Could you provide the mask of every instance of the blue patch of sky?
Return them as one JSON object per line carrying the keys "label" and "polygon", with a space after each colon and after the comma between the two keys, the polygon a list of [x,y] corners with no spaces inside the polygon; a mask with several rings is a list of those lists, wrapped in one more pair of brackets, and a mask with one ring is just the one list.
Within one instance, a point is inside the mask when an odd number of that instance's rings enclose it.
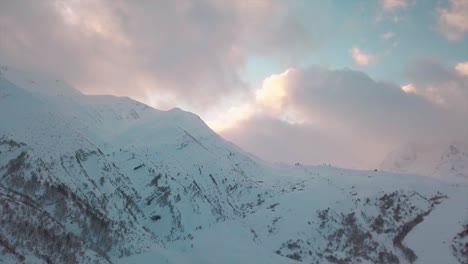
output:
{"label": "blue patch of sky", "polygon": [[[449,67],[458,62],[468,60],[468,39],[465,35],[463,39],[456,41],[450,41],[437,30],[437,13],[436,9],[447,5],[447,2],[431,1],[417,1],[406,8],[391,12],[383,12],[379,5],[379,1],[350,1],[334,0],[330,1],[307,1],[298,15],[304,16],[312,31],[318,44],[311,48],[309,53],[304,55],[302,60],[296,61],[296,65],[289,65],[266,56],[250,56],[247,63],[244,79],[257,86],[265,77],[283,72],[288,66],[305,67],[312,64],[318,64],[333,69],[349,68],[365,72],[374,79],[379,80],[392,81],[399,84],[405,84],[405,72],[407,68],[413,61],[421,59],[436,59]],[[370,54],[377,56],[376,62],[367,66],[357,66],[351,57],[350,49],[355,46]],[[381,39],[381,34],[392,31],[396,36],[388,40]],[[378,22],[379,13],[383,18]],[[399,18],[398,22],[393,21],[395,17]]]}

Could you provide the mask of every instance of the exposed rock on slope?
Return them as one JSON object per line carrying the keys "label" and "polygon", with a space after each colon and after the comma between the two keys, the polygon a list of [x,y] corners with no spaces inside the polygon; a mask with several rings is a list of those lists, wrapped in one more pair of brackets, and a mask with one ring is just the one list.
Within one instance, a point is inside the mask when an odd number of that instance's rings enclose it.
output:
{"label": "exposed rock on slope", "polygon": [[[244,152],[209,129],[198,116],[178,109],[159,111],[127,98],[108,96],[86,96],[60,81],[46,79],[2,67],[0,75],[0,263],[152,263],[156,261],[174,263],[337,263],[361,262],[380,263],[417,263],[420,257],[430,256],[434,249],[420,250],[411,243],[425,240],[418,230],[428,219],[442,227],[443,235],[452,239],[446,246],[437,249],[448,263],[466,263],[465,232],[468,214],[466,210],[467,186],[447,184],[422,177],[380,172],[355,171],[325,167],[288,166],[268,164]],[[437,167],[439,171],[463,171],[466,151],[453,147],[444,154]],[[450,221],[444,221],[443,214],[433,214],[440,206],[447,204],[452,213]]]}

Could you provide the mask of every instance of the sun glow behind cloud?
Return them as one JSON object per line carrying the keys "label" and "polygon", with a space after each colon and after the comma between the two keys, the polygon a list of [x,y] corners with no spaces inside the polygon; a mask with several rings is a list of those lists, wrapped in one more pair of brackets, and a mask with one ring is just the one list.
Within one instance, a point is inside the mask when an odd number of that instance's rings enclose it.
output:
{"label": "sun glow behind cloud", "polygon": [[275,112],[279,112],[283,109],[284,105],[284,101],[287,95],[285,80],[287,79],[286,76],[291,73],[292,69],[288,69],[283,73],[277,75],[273,75],[269,77],[264,80],[261,88],[257,90],[255,94],[256,102],[266,108],[270,109]]}
{"label": "sun glow behind cloud", "polygon": [[221,132],[238,127],[241,123],[246,121],[259,115],[266,116],[277,119],[292,125],[299,124],[303,124],[310,121],[293,108],[287,104],[289,84],[287,82],[291,79],[290,76],[296,70],[291,68],[279,74],[272,75],[264,79],[260,88],[256,89],[254,93],[254,99],[247,103],[239,103],[238,105],[229,107],[228,109],[220,113],[214,118],[208,120],[207,123],[212,129],[218,132]]}
{"label": "sun glow behind cloud", "polygon": [[214,131],[219,132],[234,128],[238,124],[248,119],[253,116],[256,110],[252,104],[242,104],[244,105],[230,107],[224,112],[223,112],[213,119],[211,120],[207,120],[207,123]]}

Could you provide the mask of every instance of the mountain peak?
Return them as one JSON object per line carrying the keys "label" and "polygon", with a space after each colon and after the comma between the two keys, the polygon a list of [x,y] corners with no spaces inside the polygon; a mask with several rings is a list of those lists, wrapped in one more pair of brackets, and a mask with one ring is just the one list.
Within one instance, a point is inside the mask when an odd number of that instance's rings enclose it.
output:
{"label": "mountain peak", "polygon": [[468,182],[468,156],[464,153],[468,153],[466,144],[461,142],[451,142],[447,144],[440,143],[424,144],[411,144],[403,145],[389,153],[382,163],[381,168],[383,170],[397,172],[411,173],[429,176],[445,181]]}
{"label": "mountain peak", "polygon": [[33,72],[29,72],[15,69],[11,67],[5,66],[0,66],[0,77],[4,78],[13,83],[24,89],[37,94],[45,96],[64,96],[69,97],[80,96],[84,95],[80,91],[74,88],[59,78],[54,78],[44,77],[44,75]]}

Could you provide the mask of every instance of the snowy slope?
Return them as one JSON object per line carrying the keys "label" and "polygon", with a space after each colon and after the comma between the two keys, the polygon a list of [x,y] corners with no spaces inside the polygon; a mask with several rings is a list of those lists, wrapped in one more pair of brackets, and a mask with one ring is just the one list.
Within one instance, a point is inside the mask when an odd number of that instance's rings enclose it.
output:
{"label": "snowy slope", "polygon": [[[117,257],[138,252],[153,244],[178,239],[184,239],[194,230],[253,211],[259,198],[264,194],[264,188],[259,188],[254,178],[262,173],[253,160],[240,154],[238,147],[226,142],[213,132],[195,115],[176,109],[166,112],[157,111],[127,98],[118,98],[107,96],[85,96],[62,83],[38,80],[31,81],[28,74],[2,68],[0,83],[1,98],[0,111],[0,139],[3,147],[0,158],[1,187],[12,192],[18,192],[30,199],[42,201],[39,207],[45,207],[52,220],[59,220],[70,229],[70,233],[90,248],[107,258],[112,255]],[[101,227],[106,235],[92,236],[98,230],[87,231],[95,226]],[[32,186],[33,190],[24,190],[23,185]],[[114,243],[124,237],[126,243]],[[57,193],[50,202],[50,193]],[[87,217],[77,219],[80,213]]]}
{"label": "snowy slope", "polygon": [[[86,96],[61,81],[0,67],[0,263],[161,263],[348,263],[432,263],[442,263],[467,263],[466,241],[468,237],[467,184],[451,184],[419,176],[380,172],[355,171],[323,166],[316,167],[269,164],[247,153],[218,136],[196,115],[176,108],[169,111],[159,111],[127,98],[108,96]],[[463,172],[464,151],[450,149],[438,163],[437,170],[443,173],[457,163],[456,170]]]}
{"label": "snowy slope", "polygon": [[[465,263],[467,258],[465,249],[457,241],[457,236],[463,232],[463,224],[468,224],[468,209],[466,205],[468,194],[466,185],[449,185],[423,177],[400,175],[378,172],[352,171],[326,167],[290,167],[290,186],[286,187],[280,178],[271,181],[279,183],[285,188],[280,193],[269,199],[254,213],[243,218],[222,222],[208,229],[198,230],[192,233],[193,239],[176,241],[168,245],[168,253],[157,250],[121,259],[119,263],[152,263],[153,258],[162,254],[168,263],[299,263],[291,260],[307,263]],[[452,245],[459,251],[465,251],[465,255],[455,254]]]}

